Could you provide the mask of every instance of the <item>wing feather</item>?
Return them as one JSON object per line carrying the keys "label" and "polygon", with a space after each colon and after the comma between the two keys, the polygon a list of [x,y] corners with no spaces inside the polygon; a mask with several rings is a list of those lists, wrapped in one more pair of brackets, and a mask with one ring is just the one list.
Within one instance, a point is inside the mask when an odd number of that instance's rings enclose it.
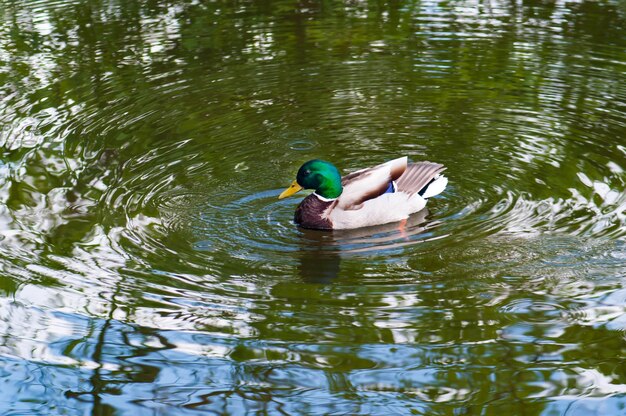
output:
{"label": "wing feather", "polygon": [[365,201],[375,198],[386,192],[389,182],[400,179],[407,169],[408,157],[402,157],[374,167],[354,172],[342,178],[343,191],[337,202],[338,208],[345,210],[352,210],[359,209]]}
{"label": "wing feather", "polygon": [[397,189],[400,192],[404,192],[411,195],[421,191],[435,179],[439,176],[438,175],[446,169],[443,165],[437,163],[427,162],[420,162],[409,164],[404,174],[396,181]]}

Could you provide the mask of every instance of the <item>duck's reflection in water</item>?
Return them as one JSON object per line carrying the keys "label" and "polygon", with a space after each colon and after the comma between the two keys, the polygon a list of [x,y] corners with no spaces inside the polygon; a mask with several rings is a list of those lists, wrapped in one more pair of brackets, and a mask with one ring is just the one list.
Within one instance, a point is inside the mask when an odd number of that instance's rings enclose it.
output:
{"label": "duck's reflection in water", "polygon": [[413,215],[404,223],[393,223],[357,229],[328,231],[301,229],[301,235],[299,257],[299,273],[303,280],[314,283],[328,283],[340,275],[341,256],[358,255],[375,255],[381,251],[397,249],[410,245],[421,243],[433,237],[428,231],[437,226],[439,222],[433,221],[427,222],[428,209],[425,209]]}

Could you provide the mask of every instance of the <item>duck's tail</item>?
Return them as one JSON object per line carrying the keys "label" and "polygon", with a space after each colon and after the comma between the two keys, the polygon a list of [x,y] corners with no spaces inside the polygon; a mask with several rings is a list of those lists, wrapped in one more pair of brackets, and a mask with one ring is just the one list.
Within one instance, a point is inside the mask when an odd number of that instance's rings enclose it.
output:
{"label": "duck's tail", "polygon": [[439,194],[444,190],[447,185],[448,181],[447,177],[440,174],[438,174],[427,186],[422,189],[419,193],[424,199],[426,199]]}
{"label": "duck's tail", "polygon": [[399,192],[404,192],[412,195],[417,193],[425,199],[441,193],[445,188],[448,181],[446,177],[440,174],[447,168],[440,164],[429,162],[410,163],[406,170],[396,181],[396,190]]}

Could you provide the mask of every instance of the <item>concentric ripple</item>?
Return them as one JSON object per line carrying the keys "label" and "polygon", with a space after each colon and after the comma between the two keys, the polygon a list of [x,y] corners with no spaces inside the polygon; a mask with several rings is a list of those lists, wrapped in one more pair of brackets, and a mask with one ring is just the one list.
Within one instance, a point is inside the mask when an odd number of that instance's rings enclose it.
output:
{"label": "concentric ripple", "polygon": [[[343,253],[372,252],[396,248],[425,241],[434,235],[427,231],[437,225],[433,222],[426,223],[427,209],[416,215],[405,225],[392,224],[372,227],[356,230],[345,230],[332,232],[300,229],[292,222],[295,205],[293,201],[276,199],[280,191],[272,190],[240,198],[224,206],[213,206],[202,209],[196,234],[207,239],[195,243],[195,248],[201,250],[219,249],[228,251],[237,256],[254,256],[259,259],[269,255],[274,256],[281,252],[295,252],[303,250],[328,251],[339,251]],[[226,234],[221,234],[221,230],[227,230]]]}
{"label": "concentric ripple", "polygon": [[[626,374],[624,368],[626,237],[626,9],[617,1],[487,2],[322,2],[277,0],[270,2],[98,2],[87,0],[0,0],[0,395],[2,414],[142,414],[520,414],[622,414],[626,404]],[[276,198],[307,159],[324,158],[346,173],[402,156],[446,164],[449,187],[406,223],[332,232],[298,229],[292,216],[304,193],[282,201]]]}

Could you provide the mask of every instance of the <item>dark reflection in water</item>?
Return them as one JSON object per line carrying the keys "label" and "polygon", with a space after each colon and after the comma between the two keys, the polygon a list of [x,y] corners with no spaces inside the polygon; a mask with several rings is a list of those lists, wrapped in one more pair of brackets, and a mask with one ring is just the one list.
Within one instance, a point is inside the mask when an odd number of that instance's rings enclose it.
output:
{"label": "dark reflection in water", "polygon": [[[102,2],[91,0],[0,0],[0,413],[5,414],[423,414],[623,414],[626,404],[625,344],[626,132],[626,7],[614,1],[366,2]],[[433,160],[448,165],[449,189],[403,227],[398,224],[344,232],[322,233],[298,229],[291,221],[297,201],[275,199],[303,161],[316,157],[333,161],[345,173],[406,154],[415,160]]]}
{"label": "dark reflection in water", "polygon": [[298,270],[299,274],[304,281],[315,283],[329,283],[339,276],[340,270],[341,256],[337,250],[331,249],[327,247],[329,240],[320,236],[323,232],[319,231],[306,230],[301,249],[299,253],[299,264]]}
{"label": "dark reflection in water", "polygon": [[352,230],[337,230],[332,232],[302,229],[301,242],[299,252],[300,259],[299,268],[300,275],[305,281],[317,283],[330,283],[334,278],[339,277],[341,257],[353,255],[378,253],[424,242],[428,237],[424,235],[425,229],[435,227],[436,223],[424,224],[429,211],[425,209],[410,217],[405,223],[394,223]]}

